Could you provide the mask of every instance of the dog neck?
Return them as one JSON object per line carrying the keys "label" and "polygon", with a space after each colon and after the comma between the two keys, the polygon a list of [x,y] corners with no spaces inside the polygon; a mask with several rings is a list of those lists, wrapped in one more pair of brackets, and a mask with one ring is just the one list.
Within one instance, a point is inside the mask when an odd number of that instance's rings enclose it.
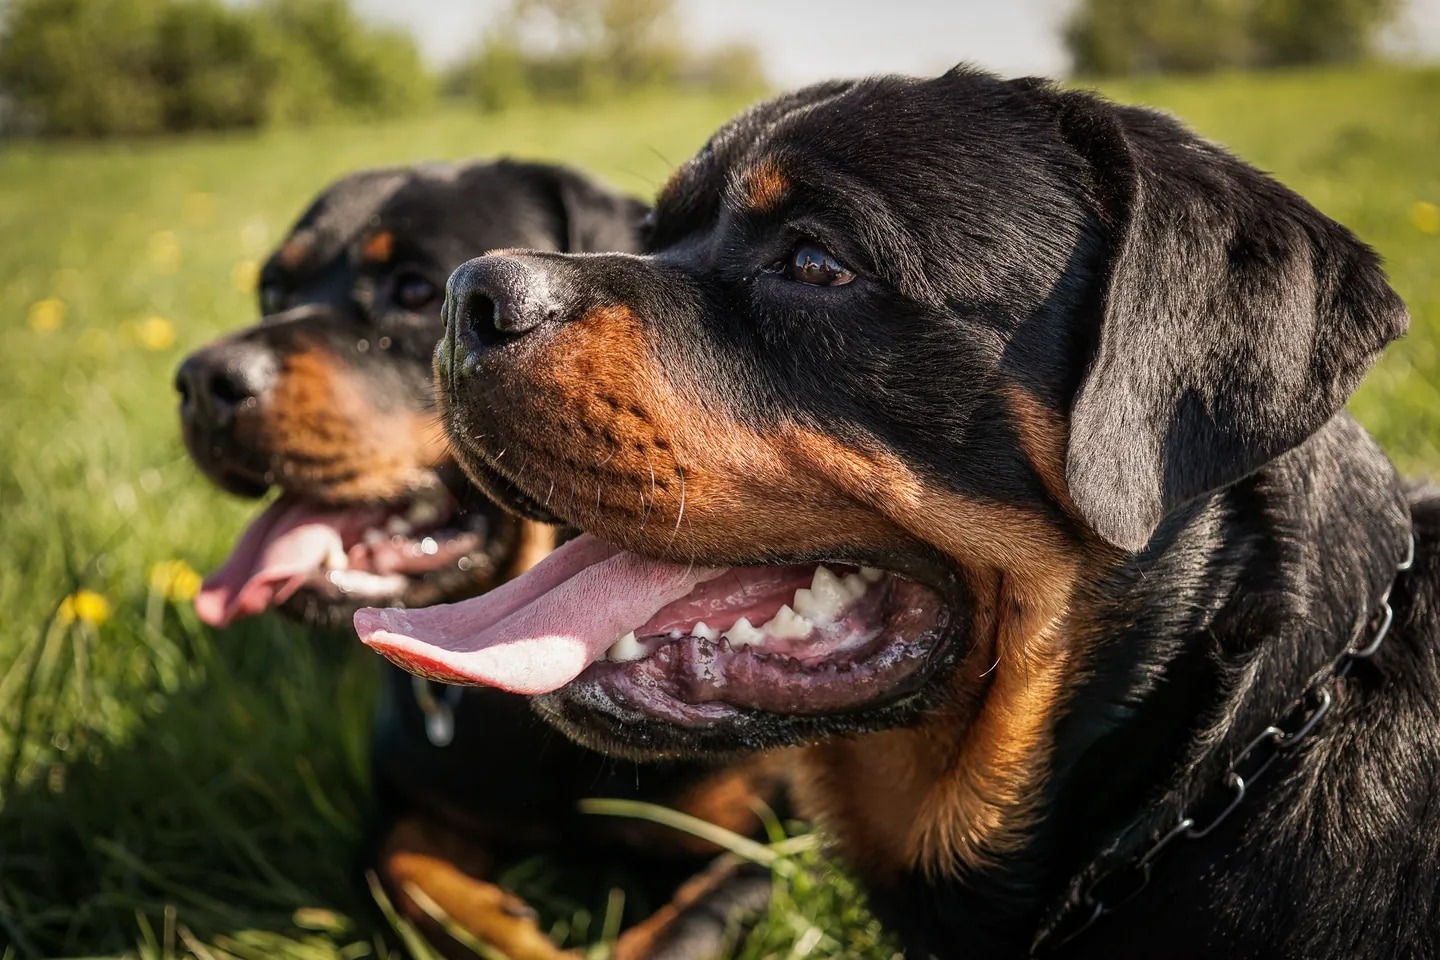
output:
{"label": "dog neck", "polygon": [[[1167,521],[1148,548],[1077,591],[1069,616],[1059,626],[1071,656],[1079,656],[1068,695],[1049,719],[1049,735],[1028,760],[1040,769],[1020,820],[1028,825],[1020,846],[939,877],[919,863],[898,875],[868,877],[879,913],[893,896],[911,905],[895,918],[919,925],[900,930],[912,955],[947,957],[961,945],[972,956],[1024,954],[1048,910],[1073,878],[1124,831],[1172,822],[1187,799],[1223,775],[1230,756],[1274,720],[1314,673],[1349,645],[1392,579],[1409,530],[1409,512],[1394,468],[1360,427],[1343,413],[1302,446],[1232,487],[1194,503]],[[847,756],[884,756],[887,770],[849,770],[849,777],[878,780],[896,809],[925,810],[925,800],[904,794],[929,788],[896,742],[884,750],[852,750]],[[904,731],[877,737],[905,738]]]}

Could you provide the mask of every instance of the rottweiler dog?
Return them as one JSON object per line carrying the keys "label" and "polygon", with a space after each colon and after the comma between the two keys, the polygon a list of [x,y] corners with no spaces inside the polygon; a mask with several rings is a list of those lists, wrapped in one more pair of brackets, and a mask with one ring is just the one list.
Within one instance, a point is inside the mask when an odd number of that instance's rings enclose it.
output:
{"label": "rottweiler dog", "polygon": [[[444,280],[459,263],[488,249],[518,245],[555,251],[634,250],[645,207],[562,167],[503,161],[374,170],[346,177],[321,193],[264,265],[258,282],[262,322],[210,344],[184,360],[176,378],[185,441],[194,461],[219,487],[243,497],[280,493],[249,527],[222,569],[208,578],[195,604],[202,619],[216,626],[275,607],[316,628],[345,625],[361,604],[408,606],[473,596],[532,566],[554,546],[554,529],[504,512],[464,480],[435,417],[430,357],[443,328],[440,313]],[[535,720],[523,699],[502,693],[439,687],[389,668],[373,739],[373,772],[378,811],[371,861],[403,913],[451,956],[474,955],[444,934],[414,889],[480,941],[518,960],[560,956],[523,902],[491,882],[501,864],[548,851],[558,864],[601,875],[606,866],[623,865],[632,886],[631,916],[652,915],[621,939],[619,957],[707,956],[718,950],[738,912],[765,902],[769,879],[751,868],[709,867],[717,849],[677,832],[578,813],[579,799],[618,796],[671,806],[748,835],[760,828],[754,801],[778,802],[779,772],[768,764],[683,763],[656,765],[616,762],[575,746]]]}
{"label": "rottweiler dog", "polygon": [[1432,957],[1440,948],[1440,495],[1408,487],[1343,405],[1383,347],[1406,331],[1407,313],[1368,246],[1286,188],[1165,116],[1031,79],[1006,81],[961,67],[933,80],[890,77],[815,86],[756,106],[720,130],[659,194],[644,256],[515,253],[472,260],[449,280],[446,336],[436,355],[442,414],[466,472],[516,510],[588,531],[503,590],[460,607],[359,613],[360,636],[412,671],[532,694],[539,712],[584,744],[637,757],[677,757],[806,743],[797,805],[824,823],[912,957]]}

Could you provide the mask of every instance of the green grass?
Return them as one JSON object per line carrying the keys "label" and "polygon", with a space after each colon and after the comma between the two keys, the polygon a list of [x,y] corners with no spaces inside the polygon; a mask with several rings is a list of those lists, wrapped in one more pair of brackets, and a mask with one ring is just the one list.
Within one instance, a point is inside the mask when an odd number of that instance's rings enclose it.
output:
{"label": "green grass", "polygon": [[[150,581],[154,564],[179,559],[202,571],[216,564],[252,508],[215,495],[187,466],[177,439],[170,375],[183,351],[252,318],[252,296],[235,284],[321,185],[356,166],[501,153],[563,159],[647,195],[740,104],[710,101],[652,101],[579,112],[532,112],[494,119],[449,112],[388,125],[127,145],[0,148],[0,334],[0,609],[6,612],[0,655],[0,956],[106,955],[327,958],[385,955],[349,868],[363,806],[365,737],[376,664],[343,642],[320,643],[269,617],[214,635]],[[1440,239],[1431,204],[1440,204],[1440,73],[1399,70],[1146,83],[1109,92],[1169,109],[1292,185],[1380,249],[1413,315],[1412,335],[1388,353],[1355,402],[1354,408],[1407,471],[1440,473]],[[745,956],[889,957],[845,880],[811,850],[786,855],[802,867],[781,880],[775,906]],[[56,618],[66,597],[82,587],[108,600],[110,616],[96,626]],[[554,868],[521,864],[513,880],[544,900]],[[554,899],[557,923],[581,922],[562,900]],[[598,931],[605,904],[587,904]]]}

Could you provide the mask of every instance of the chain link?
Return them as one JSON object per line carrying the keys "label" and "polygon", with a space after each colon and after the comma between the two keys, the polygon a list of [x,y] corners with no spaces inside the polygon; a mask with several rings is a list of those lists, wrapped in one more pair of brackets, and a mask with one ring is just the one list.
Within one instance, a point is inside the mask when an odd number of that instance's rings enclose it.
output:
{"label": "chain link", "polygon": [[[1328,714],[1336,701],[1335,688],[1357,663],[1373,656],[1387,637],[1395,617],[1390,602],[1393,580],[1380,597],[1378,612],[1380,618],[1370,642],[1362,648],[1348,648],[1307,682],[1304,692],[1287,706],[1278,719],[1241,749],[1218,782],[1211,787],[1138,855],[1121,856],[1113,849],[1099,858],[1072,886],[1068,904],[1039,934],[1029,950],[1032,957],[1072,941],[1104,916],[1139,895],[1148,886],[1155,862],[1177,839],[1198,840],[1211,834],[1244,802],[1248,792],[1279,759],[1305,740]],[[1396,566],[1397,577],[1411,569],[1414,559],[1414,537],[1411,533],[1405,558]],[[1204,811],[1214,811],[1203,818],[1197,814]]]}

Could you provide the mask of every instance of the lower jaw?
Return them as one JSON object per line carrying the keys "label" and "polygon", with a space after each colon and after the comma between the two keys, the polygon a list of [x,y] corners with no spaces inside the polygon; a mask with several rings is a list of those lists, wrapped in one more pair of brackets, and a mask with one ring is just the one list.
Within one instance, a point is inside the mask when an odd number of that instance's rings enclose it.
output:
{"label": "lower jaw", "polygon": [[[484,541],[475,548],[430,570],[382,574],[359,570],[336,571],[338,577],[325,570],[316,570],[297,591],[278,606],[288,616],[308,626],[327,629],[348,628],[354,615],[361,607],[374,606],[415,608],[464,600],[493,587],[500,579],[515,547],[518,525],[505,514],[497,514],[489,519]],[[461,530],[462,536],[471,531]]]}
{"label": "lower jaw", "polygon": [[[639,720],[683,730],[709,730],[721,734],[725,728],[757,723],[780,724],[791,721],[799,729],[846,719],[856,728],[866,726],[866,720],[917,700],[956,647],[951,637],[951,618],[947,610],[923,631],[903,636],[885,636],[848,659],[806,663],[751,648],[735,650],[693,637],[667,643],[642,660],[629,662],[598,661],[559,692],[540,698],[539,708],[553,717],[564,716],[573,736],[588,741],[595,731],[582,729],[588,722],[574,720],[580,714],[603,714],[624,724]],[[750,745],[748,736],[734,746]]]}

